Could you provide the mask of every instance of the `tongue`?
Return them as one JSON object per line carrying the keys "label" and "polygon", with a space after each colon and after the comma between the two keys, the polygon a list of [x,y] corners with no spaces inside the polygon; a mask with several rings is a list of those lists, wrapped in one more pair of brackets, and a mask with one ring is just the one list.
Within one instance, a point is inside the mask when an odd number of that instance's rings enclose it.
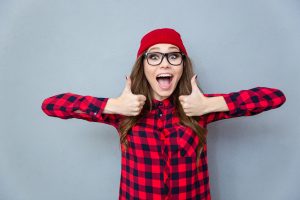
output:
{"label": "tongue", "polygon": [[159,86],[163,89],[169,89],[171,85],[170,83],[170,79],[168,78],[159,78],[158,80]]}

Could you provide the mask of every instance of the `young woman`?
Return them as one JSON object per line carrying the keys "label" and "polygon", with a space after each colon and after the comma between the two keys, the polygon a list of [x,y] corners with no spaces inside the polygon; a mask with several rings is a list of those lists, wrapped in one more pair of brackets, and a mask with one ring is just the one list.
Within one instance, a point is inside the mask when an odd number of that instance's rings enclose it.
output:
{"label": "young woman", "polygon": [[207,131],[207,124],[219,120],[243,116],[252,116],[268,110],[280,107],[286,100],[284,93],[276,88],[259,87],[226,94],[204,94],[198,86],[193,70],[192,64],[181,38],[180,34],[173,29],[167,28],[161,28],[149,32],[142,38],[135,63],[130,74],[126,81],[126,85],[121,95],[116,98],[104,98],[89,96],[84,96],[72,93],[62,93],[45,99],[42,104],[42,109],[47,115],[64,119],[76,118],[96,122],[109,124],[116,128],[120,138],[122,161],[119,195],[119,199],[151,199],[158,200],[162,199],[207,200],[211,199],[210,194],[206,139]]}

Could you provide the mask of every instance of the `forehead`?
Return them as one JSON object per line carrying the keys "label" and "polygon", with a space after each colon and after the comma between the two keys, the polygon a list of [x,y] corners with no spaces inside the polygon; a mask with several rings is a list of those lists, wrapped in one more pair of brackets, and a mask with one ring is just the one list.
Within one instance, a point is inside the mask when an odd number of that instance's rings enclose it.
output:
{"label": "forehead", "polygon": [[172,44],[162,43],[157,44],[153,45],[148,48],[148,51],[155,50],[174,50],[174,49],[178,50],[180,49],[176,46]]}

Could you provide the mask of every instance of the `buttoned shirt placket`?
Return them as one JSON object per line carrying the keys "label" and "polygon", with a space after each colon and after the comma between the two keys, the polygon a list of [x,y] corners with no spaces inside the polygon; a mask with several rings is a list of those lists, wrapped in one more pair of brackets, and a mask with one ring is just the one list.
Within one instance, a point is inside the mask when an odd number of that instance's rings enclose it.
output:
{"label": "buttoned shirt placket", "polygon": [[169,165],[170,167],[169,158],[169,153],[168,137],[165,133],[164,130],[166,123],[166,119],[167,109],[163,102],[159,102],[157,105],[157,114],[158,118],[157,123],[157,127],[159,131],[159,133],[161,144],[161,150],[162,164],[164,169],[163,172],[163,183],[164,189],[163,187],[165,198],[164,197],[165,200],[169,199],[170,189],[170,170]]}

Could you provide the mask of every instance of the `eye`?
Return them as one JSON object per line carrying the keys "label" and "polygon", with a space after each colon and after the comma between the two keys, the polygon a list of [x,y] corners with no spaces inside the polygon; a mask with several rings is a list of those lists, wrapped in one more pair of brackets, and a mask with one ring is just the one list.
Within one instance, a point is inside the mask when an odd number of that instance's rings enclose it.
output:
{"label": "eye", "polygon": [[169,59],[173,59],[174,60],[178,58],[179,58],[180,54],[178,53],[170,53],[169,55]]}
{"label": "eye", "polygon": [[154,60],[158,60],[159,58],[159,54],[155,53],[149,53],[148,55],[148,59]]}

